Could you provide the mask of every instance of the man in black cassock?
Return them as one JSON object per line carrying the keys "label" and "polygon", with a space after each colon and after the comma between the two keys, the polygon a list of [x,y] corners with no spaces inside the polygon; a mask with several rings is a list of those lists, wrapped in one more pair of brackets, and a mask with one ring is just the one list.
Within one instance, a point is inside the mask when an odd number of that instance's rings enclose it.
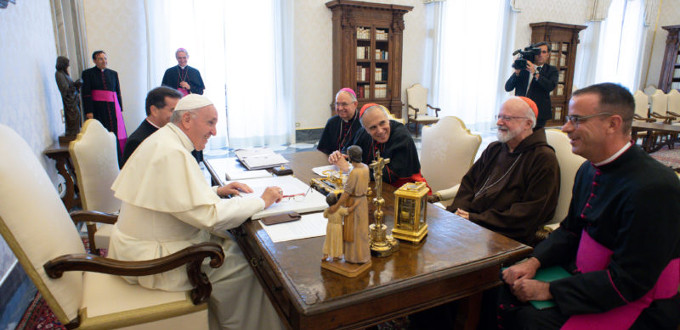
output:
{"label": "man in black cassock", "polygon": [[528,61],[526,68],[515,68],[515,71],[506,82],[505,89],[507,92],[515,90],[515,96],[525,96],[533,100],[537,105],[539,110],[539,114],[537,118],[535,129],[543,128],[547,121],[552,118],[550,93],[554,90],[557,85],[559,74],[557,68],[547,63],[550,53],[549,43],[541,42],[531,46],[541,49],[541,53],[534,58],[534,62]]}
{"label": "man in black cassock", "polygon": [[318,145],[317,149],[328,155],[335,151],[339,151],[344,152],[352,143],[357,133],[362,128],[358,118],[359,112],[356,108],[358,104],[355,92],[349,88],[343,88],[336,94],[335,101],[335,107],[337,115],[333,116],[327,121]]}
{"label": "man in black cassock", "polygon": [[145,103],[146,117],[135,131],[129,137],[124,150],[123,157],[123,165],[140,144],[149,136],[169,122],[173,111],[177,103],[182,97],[181,93],[174,89],[167,87],[158,87],[151,90],[147,95]]}
{"label": "man in black cassock", "polygon": [[[581,329],[594,326],[616,329],[675,329],[680,323],[680,297],[677,292],[680,281],[680,183],[674,172],[653,159],[631,141],[631,126],[634,109],[634,99],[628,91],[619,85],[606,83],[589,86],[573,93],[569,105],[569,116],[562,130],[569,135],[573,152],[588,159],[577,172],[568,215],[557,230],[535,248],[532,257],[503,271],[503,279],[519,301],[538,300],[553,300],[557,307],[539,310],[531,306],[503,301],[498,312],[507,328],[538,329]],[[547,283],[532,279],[538,269],[560,264],[574,275]]]}
{"label": "man in black cassock", "polygon": [[178,65],[170,68],[166,70],[162,80],[162,85],[177,89],[184,96],[192,93],[202,95],[205,87],[200,74],[198,70],[187,65],[189,56],[187,49],[179,48],[176,52],[176,57]]}
{"label": "man in black cassock", "polygon": [[[427,182],[420,172],[420,165],[415,144],[408,130],[403,124],[389,119],[388,110],[383,106],[374,103],[370,103],[363,106],[359,114],[362,127],[357,134],[353,144],[361,147],[363,152],[362,162],[369,165],[377,158],[377,151],[382,158],[389,158],[390,162],[383,169],[383,181],[395,186],[399,187],[408,182]],[[346,157],[340,151],[335,151],[329,157],[329,162],[335,165],[345,173],[350,169]]]}
{"label": "man in black cassock", "polygon": [[116,135],[118,143],[118,158],[120,163],[122,159],[122,151],[124,147],[127,136],[122,115],[122,98],[120,89],[120,85],[117,72],[107,68],[108,60],[106,53],[101,50],[93,52],[92,59],[96,66],[85,70],[80,74],[83,81],[81,91],[86,119],[98,119],[106,129]]}

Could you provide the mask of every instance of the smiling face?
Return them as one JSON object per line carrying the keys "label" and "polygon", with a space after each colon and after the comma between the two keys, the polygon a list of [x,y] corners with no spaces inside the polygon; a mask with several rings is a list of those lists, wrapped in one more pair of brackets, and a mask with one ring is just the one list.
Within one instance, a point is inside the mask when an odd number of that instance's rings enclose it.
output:
{"label": "smiling face", "polygon": [[335,102],[335,108],[337,113],[339,117],[345,121],[347,121],[353,118],[355,114],[358,102],[352,100],[351,96],[346,92],[340,92],[337,96]]}
{"label": "smiling face", "polygon": [[[596,163],[607,158],[608,156],[605,150],[606,142],[606,134],[608,126],[608,116],[602,116],[592,117],[582,121],[575,125],[568,120],[561,129],[569,136],[572,147],[572,152]],[[600,113],[600,96],[593,93],[587,93],[573,96],[569,103],[569,116],[588,116]]]}
{"label": "smiling face", "polygon": [[523,101],[516,98],[512,98],[502,104],[498,115],[497,126],[498,128],[497,135],[499,142],[508,143],[513,148],[519,144],[526,137],[531,134],[532,130],[531,126],[532,124],[531,120],[527,117],[528,105]]}
{"label": "smiling face", "polygon": [[365,129],[374,140],[379,143],[384,143],[388,141],[390,136],[390,126],[389,119],[382,110],[378,107],[372,107],[367,109],[362,118],[362,124]]}
{"label": "smiling face", "polygon": [[185,67],[187,65],[188,59],[188,55],[184,52],[180,51],[176,53],[176,58],[179,66],[181,67]]}
{"label": "smiling face", "polygon": [[210,137],[216,135],[216,125],[218,118],[216,109],[213,104],[192,112],[188,111],[182,115],[181,124],[181,128],[189,138],[193,144],[195,149],[199,151],[204,149]]}

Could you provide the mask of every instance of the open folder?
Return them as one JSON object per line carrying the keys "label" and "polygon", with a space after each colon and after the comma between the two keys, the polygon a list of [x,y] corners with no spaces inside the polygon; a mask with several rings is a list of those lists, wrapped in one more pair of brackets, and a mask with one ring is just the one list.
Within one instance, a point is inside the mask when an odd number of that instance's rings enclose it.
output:
{"label": "open folder", "polygon": [[266,148],[253,148],[251,149],[239,149],[233,152],[244,166],[249,170],[253,170],[270,168],[290,162],[279,154],[275,153],[273,150]]}

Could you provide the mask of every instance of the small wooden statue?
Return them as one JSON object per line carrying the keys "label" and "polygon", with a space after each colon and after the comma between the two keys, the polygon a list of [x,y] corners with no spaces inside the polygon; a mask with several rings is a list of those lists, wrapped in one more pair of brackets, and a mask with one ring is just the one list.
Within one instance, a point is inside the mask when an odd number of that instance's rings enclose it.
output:
{"label": "small wooden statue", "polygon": [[349,147],[347,151],[349,160],[353,167],[348,176],[347,181],[344,186],[344,192],[341,196],[338,203],[341,205],[354,206],[353,212],[350,212],[346,218],[343,232],[345,261],[352,263],[357,263],[361,264],[369,262],[371,256],[369,244],[369,232],[368,201],[366,197],[370,180],[369,167],[362,162],[362,149],[358,146],[354,145]]}
{"label": "small wooden statue", "polygon": [[65,119],[65,136],[70,137],[65,140],[73,140],[79,132],[81,124],[80,97],[80,91],[79,90],[82,84],[82,80],[73,81],[69,74],[69,59],[63,56],[57,57],[55,77],[57,84],[61,94]]}
{"label": "small wooden statue", "polygon": [[343,219],[347,216],[349,212],[353,211],[354,207],[350,207],[350,209],[341,206],[338,202],[338,195],[332,191],[326,196],[326,201],[329,206],[324,212],[323,216],[328,219],[325,239],[323,247],[323,256],[322,260],[329,261],[335,261],[341,259],[343,252]]}

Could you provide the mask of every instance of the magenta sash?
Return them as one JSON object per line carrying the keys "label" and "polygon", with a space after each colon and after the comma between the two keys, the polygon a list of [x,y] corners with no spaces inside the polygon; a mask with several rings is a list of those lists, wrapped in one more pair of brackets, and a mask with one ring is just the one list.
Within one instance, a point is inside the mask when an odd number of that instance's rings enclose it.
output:
{"label": "magenta sash", "polygon": [[92,100],[102,102],[110,102],[115,103],[115,107],[117,126],[117,136],[119,147],[122,154],[127,140],[127,135],[124,121],[122,115],[121,107],[118,101],[118,98],[116,93],[112,91],[102,90],[92,90]]}
{"label": "magenta sash", "polygon": [[[640,299],[602,313],[573,315],[567,321],[561,329],[596,329],[600,330],[611,329],[629,329],[641,313],[647,307],[656,299],[667,299],[677,294],[680,283],[680,258],[675,258],[667,265],[660,275],[654,287]],[[583,273],[606,269],[613,252],[597,242],[584,230],[583,231],[576,258],[576,266]],[[613,287],[618,291],[612,282]]]}
{"label": "magenta sash", "polygon": [[185,89],[181,87],[178,87],[177,90],[182,94],[182,98],[183,97],[189,94],[189,92]]}

